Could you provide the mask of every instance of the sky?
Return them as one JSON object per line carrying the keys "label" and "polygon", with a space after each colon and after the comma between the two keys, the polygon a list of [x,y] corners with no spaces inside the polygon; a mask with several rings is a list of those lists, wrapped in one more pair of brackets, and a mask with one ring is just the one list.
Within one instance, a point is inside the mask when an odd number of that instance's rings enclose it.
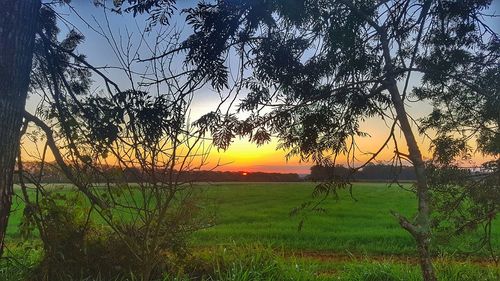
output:
{"label": "sky", "polygon": [[[276,150],[277,141],[274,137],[271,142],[259,147],[245,139],[236,139],[226,151],[212,150],[209,163],[207,169],[219,162],[224,164],[217,170],[240,171],[252,172],[257,171],[308,174],[312,162],[302,162],[295,158],[285,160],[286,151]],[[89,62],[97,66],[118,66],[119,62],[110,45],[100,34],[100,30],[97,22],[104,23],[105,15],[102,8],[98,8],[93,5],[91,0],[72,0],[74,10],[66,6],[58,7],[57,11],[60,15],[59,25],[63,34],[72,28],[76,28],[87,37],[77,51],[86,55]],[[356,162],[358,163],[369,158],[369,154],[363,152],[375,152],[385,140],[390,125],[379,119],[368,119],[362,123],[361,129],[371,136],[356,140],[362,150]],[[102,25],[104,32],[112,32],[116,37],[117,41],[124,41],[129,33],[134,39],[146,25],[146,16],[133,17],[129,14],[120,15],[108,12],[109,26]],[[218,104],[219,95],[207,87],[204,87],[196,93],[193,101],[191,115],[193,120],[210,111]],[[408,109],[411,115],[416,118],[425,116],[432,108],[429,104],[421,103],[408,104]],[[190,27],[185,24],[183,15],[175,15],[171,20],[181,32],[181,37],[189,34]],[[130,84],[120,71],[107,70],[107,74],[123,88]],[[418,139],[422,148],[424,156],[429,157],[429,140],[420,135]],[[387,161],[392,157],[393,147],[387,147],[376,160]],[[28,98],[27,110],[33,112],[39,100],[36,96]],[[500,14],[500,0],[494,0],[491,9],[491,14]],[[196,1],[178,1],[178,12]],[[489,24],[498,32],[500,24],[500,18],[490,20]],[[481,162],[483,156],[477,155],[473,157],[473,164]],[[133,41],[133,48],[145,49],[144,45],[139,45],[139,41]],[[32,154],[34,148],[29,146],[26,141],[26,153]],[[102,89],[102,85],[96,80],[94,90]],[[405,146],[399,131],[398,138],[402,140],[400,146]],[[147,37],[144,41],[151,42]],[[179,68],[182,62],[178,60]],[[143,56],[147,58],[147,51]]]}

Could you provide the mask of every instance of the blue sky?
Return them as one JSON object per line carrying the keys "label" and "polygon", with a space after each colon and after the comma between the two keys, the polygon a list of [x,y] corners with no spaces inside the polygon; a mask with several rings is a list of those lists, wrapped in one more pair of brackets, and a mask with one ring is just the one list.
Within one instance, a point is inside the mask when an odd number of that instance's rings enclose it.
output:
{"label": "blue sky", "polygon": [[[104,9],[93,5],[91,0],[73,0],[71,4],[74,10],[67,6],[61,6],[56,9],[63,20],[60,20],[60,26],[63,35],[70,29],[75,28],[85,35],[85,41],[77,50],[86,55],[89,62],[97,66],[118,66],[119,62],[110,44],[100,33],[98,22],[105,32],[114,36],[116,41],[124,43],[129,34],[132,39],[132,48],[138,48],[142,58],[148,57],[149,53],[144,44],[140,45],[139,39],[141,32],[147,25],[147,16],[139,15],[135,18],[130,14],[119,15],[111,12],[106,13],[110,26],[106,25]],[[236,140],[233,146],[227,151],[214,154],[214,159],[219,159],[224,163],[231,163],[222,168],[226,170],[237,170],[278,172],[297,172],[303,174],[308,173],[310,163],[301,163],[297,160],[285,161],[283,151],[275,151],[276,141],[271,142],[270,144],[259,147],[244,140]],[[207,86],[196,93],[192,106],[193,119],[211,110],[218,104],[219,96]],[[383,141],[386,135],[387,126],[379,120],[368,120],[364,123],[364,127],[373,137],[361,141],[361,144],[372,146]],[[182,9],[194,5],[197,1],[178,1],[177,12],[171,21],[181,33],[183,38],[190,33],[190,27],[185,24],[185,16],[179,13]],[[130,88],[130,83],[121,71],[107,70],[108,75],[123,88]],[[415,116],[422,116],[431,110],[430,105],[423,103],[409,105],[410,111]],[[486,19],[488,23],[498,34],[500,30],[500,17]],[[495,0],[488,13],[500,15],[500,0]],[[27,106],[28,110],[33,111],[38,101],[37,97],[30,97]],[[152,44],[155,37],[153,32],[144,40]],[[139,72],[144,71],[146,65],[135,65],[135,69]],[[96,76],[95,90],[102,89],[102,85]],[[423,137],[420,142],[424,147],[428,145],[428,141]],[[182,65],[182,58],[175,62],[180,69]]]}

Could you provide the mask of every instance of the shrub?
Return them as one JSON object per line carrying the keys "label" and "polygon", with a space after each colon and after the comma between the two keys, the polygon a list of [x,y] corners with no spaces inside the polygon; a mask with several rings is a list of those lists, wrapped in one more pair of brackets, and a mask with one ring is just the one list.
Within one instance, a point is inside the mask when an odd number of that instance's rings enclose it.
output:
{"label": "shrub", "polygon": [[[21,224],[21,230],[26,238],[28,233],[34,229],[32,225],[37,224],[42,244],[42,253],[41,261],[32,272],[32,280],[79,280],[94,278],[105,280],[122,279],[135,279],[135,276],[140,276],[144,266],[144,254],[156,255],[148,259],[156,261],[156,265],[151,274],[151,279],[160,277],[174,267],[168,264],[173,260],[172,256],[185,255],[185,238],[174,229],[170,240],[162,243],[162,251],[154,252],[135,252],[126,241],[144,241],[144,228],[130,224],[113,225],[121,228],[120,234],[124,234],[128,237],[122,237],[109,228],[96,226],[93,222],[89,207],[85,207],[85,202],[76,195],[69,196],[63,193],[47,193],[37,206],[36,212],[27,212]],[[163,232],[163,237],[167,236]]]}

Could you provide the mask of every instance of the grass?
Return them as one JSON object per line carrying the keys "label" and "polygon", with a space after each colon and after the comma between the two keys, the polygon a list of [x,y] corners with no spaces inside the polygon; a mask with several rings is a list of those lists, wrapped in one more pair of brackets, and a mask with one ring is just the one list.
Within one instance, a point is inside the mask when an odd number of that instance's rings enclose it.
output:
{"label": "grass", "polygon": [[[416,201],[414,195],[395,186],[390,187],[382,183],[357,183],[354,187],[354,196],[358,201],[353,200],[346,191],[340,193],[338,200],[330,199],[323,203],[326,213],[317,213],[308,215],[300,232],[298,226],[301,217],[289,217],[290,211],[305,201],[311,200],[312,183],[247,183],[243,184],[217,184],[207,188],[206,196],[217,204],[217,226],[196,233],[194,242],[198,245],[208,246],[216,244],[259,242],[279,248],[301,251],[318,251],[352,253],[375,255],[406,255],[415,253],[414,241],[398,224],[389,211],[394,210],[411,217],[416,209]],[[447,254],[466,253],[473,249],[468,245],[474,240],[472,236],[457,239],[440,248],[438,254]],[[500,232],[500,224],[496,222],[494,233]],[[494,245],[500,245],[500,237],[496,236]]]}
{"label": "grass", "polygon": [[[225,263],[226,267],[210,280],[371,280],[422,280],[415,258],[414,241],[398,224],[390,214],[392,209],[410,217],[415,212],[416,202],[414,195],[397,187],[390,187],[382,183],[357,183],[354,187],[354,196],[357,200],[353,200],[346,191],[341,192],[338,199],[332,198],[324,202],[325,213],[310,214],[306,217],[302,230],[298,232],[298,225],[302,217],[289,217],[290,210],[311,198],[314,183],[222,183],[203,186],[207,205],[216,207],[216,226],[196,232],[192,240],[195,250],[204,253],[215,267]],[[471,260],[485,260],[484,252],[469,254],[476,236],[472,234],[451,240],[448,244],[434,244],[435,255],[442,258],[436,263],[440,280],[498,280],[498,269],[486,263],[478,263]],[[8,229],[8,239],[13,246],[19,239],[18,229],[23,207],[20,200],[16,200]],[[7,274],[13,267],[0,266],[0,279],[17,280],[14,274]],[[500,236],[496,235],[493,242],[496,248],[500,248]],[[498,219],[492,232],[498,234],[500,230]],[[179,280],[183,278],[172,277],[168,280]],[[73,192],[70,188],[60,192]],[[224,254],[227,250],[232,254]]]}
{"label": "grass", "polygon": [[[299,281],[393,281],[422,281],[421,274],[419,268],[416,264],[390,258],[382,260],[373,260],[368,257],[346,260],[325,262],[327,261],[301,257],[289,256],[284,251],[277,251],[260,244],[248,244],[244,245],[234,245],[226,247],[221,246],[211,249],[198,249],[194,254],[202,263],[211,267],[210,273],[196,280],[205,281],[288,281],[292,280]],[[438,280],[443,281],[498,281],[500,276],[500,269],[491,265],[461,262],[450,262],[445,259],[440,259],[435,262]],[[27,280],[29,273],[25,268],[30,265],[28,260],[23,260],[24,264],[14,261],[5,260],[0,262],[0,280],[11,281]],[[118,277],[110,280],[97,277],[91,277],[79,279],[68,279],[68,281],[76,280],[83,281],[137,281],[141,279],[130,277]],[[190,281],[180,271],[155,281]]]}

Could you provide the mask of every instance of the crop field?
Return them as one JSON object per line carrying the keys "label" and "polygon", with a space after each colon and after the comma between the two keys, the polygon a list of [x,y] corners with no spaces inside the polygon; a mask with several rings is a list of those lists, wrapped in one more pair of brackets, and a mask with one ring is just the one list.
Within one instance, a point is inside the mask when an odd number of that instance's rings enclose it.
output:
{"label": "crop field", "polygon": [[[280,261],[280,265],[292,271],[299,268],[304,269],[306,276],[295,280],[421,280],[415,256],[414,241],[397,223],[389,211],[394,210],[411,217],[416,207],[416,201],[413,194],[396,186],[389,186],[383,183],[355,183],[353,189],[354,200],[346,190],[340,192],[337,198],[330,198],[321,203],[326,212],[301,214],[290,217],[291,210],[304,202],[318,199],[311,196],[314,183],[218,183],[202,185],[203,204],[214,210],[215,218],[214,226],[196,232],[190,241],[195,251],[208,254],[224,251],[249,252],[269,252]],[[448,239],[434,239],[434,247],[438,270],[442,280],[495,280],[498,276],[498,268],[489,259],[486,251],[475,251],[478,233],[470,234]],[[18,199],[11,215],[8,237],[12,244],[20,239],[17,226],[20,222],[23,206]],[[496,235],[493,242],[496,249],[500,248],[500,221],[496,220],[493,231]],[[297,229],[302,218],[304,220],[301,230]],[[380,272],[389,274],[376,279]]]}
{"label": "crop field", "polygon": [[[290,216],[291,210],[307,201],[318,201],[311,196],[314,183],[245,183],[243,184],[218,184],[207,188],[206,196],[214,200],[217,210],[217,226],[198,232],[195,236],[195,243],[199,245],[207,245],[233,243],[250,243],[257,242],[272,245],[273,247],[305,251],[317,251],[341,253],[355,253],[373,255],[402,255],[414,253],[414,242],[407,232],[402,229],[389,211],[394,210],[410,217],[415,212],[416,202],[413,194],[395,186],[390,187],[383,183],[356,183],[353,188],[353,199],[347,191],[341,192],[338,197],[326,200],[321,206],[325,209],[325,213],[305,213],[306,216]],[[473,241],[473,237],[462,238],[452,241],[441,249],[442,253],[464,253],[468,251],[468,242]],[[304,218],[302,229],[298,231],[299,221]],[[500,224],[496,224],[496,231],[500,230]],[[495,242],[499,245],[500,237]]]}

